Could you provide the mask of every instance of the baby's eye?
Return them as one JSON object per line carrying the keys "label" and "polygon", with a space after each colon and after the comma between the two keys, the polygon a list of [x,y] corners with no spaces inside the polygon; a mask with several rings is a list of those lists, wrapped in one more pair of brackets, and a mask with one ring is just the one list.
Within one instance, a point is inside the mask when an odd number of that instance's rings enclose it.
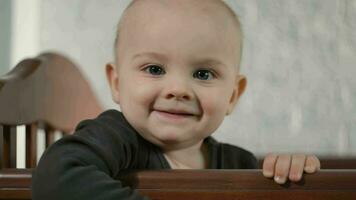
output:
{"label": "baby's eye", "polygon": [[145,68],[144,70],[152,75],[158,76],[164,74],[165,74],[165,72],[163,68],[157,65],[150,65],[146,67]]}
{"label": "baby's eye", "polygon": [[210,80],[214,78],[214,76],[213,72],[209,71],[211,70],[201,69],[203,70],[197,70],[193,75],[193,77],[198,79],[201,80]]}

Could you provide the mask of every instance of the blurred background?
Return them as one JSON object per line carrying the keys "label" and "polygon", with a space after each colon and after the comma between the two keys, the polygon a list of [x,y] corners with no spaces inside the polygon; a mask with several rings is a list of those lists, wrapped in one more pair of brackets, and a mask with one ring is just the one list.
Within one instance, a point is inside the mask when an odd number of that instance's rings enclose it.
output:
{"label": "blurred background", "polygon": [[[234,113],[227,118],[214,135],[219,140],[243,147],[262,157],[268,152],[294,152],[313,153],[323,156],[356,156],[356,0],[227,0],[226,2],[236,11],[242,23],[244,32],[244,48],[241,72],[247,76],[248,86]],[[23,58],[36,56],[43,51],[54,51],[66,55],[79,65],[81,71],[89,81],[97,96],[105,108],[119,108],[112,102],[105,76],[105,64],[113,59],[113,45],[118,19],[130,0],[73,0],[69,1],[53,0],[0,0],[0,75],[5,74]]]}

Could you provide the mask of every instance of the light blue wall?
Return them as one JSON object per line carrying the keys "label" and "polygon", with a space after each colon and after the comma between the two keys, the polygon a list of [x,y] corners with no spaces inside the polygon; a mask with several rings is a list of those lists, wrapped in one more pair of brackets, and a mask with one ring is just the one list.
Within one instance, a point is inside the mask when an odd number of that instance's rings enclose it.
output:
{"label": "light blue wall", "polygon": [[10,49],[11,29],[11,0],[0,0],[0,75],[1,75],[8,72],[10,68]]}
{"label": "light blue wall", "polygon": [[[356,154],[356,5],[356,0],[227,0],[241,18],[245,35],[245,42],[242,66],[242,71],[248,78],[247,90],[234,113],[226,119],[216,134],[217,139],[242,146],[259,155],[272,151],[287,152],[309,152],[325,155],[341,155]],[[105,78],[104,64],[112,59],[112,48],[116,24],[123,9],[129,1],[107,0],[75,0],[71,1],[45,0],[42,7],[41,36],[41,50],[57,50],[68,55],[81,65],[83,71],[89,79],[99,97],[106,107],[114,107]]]}

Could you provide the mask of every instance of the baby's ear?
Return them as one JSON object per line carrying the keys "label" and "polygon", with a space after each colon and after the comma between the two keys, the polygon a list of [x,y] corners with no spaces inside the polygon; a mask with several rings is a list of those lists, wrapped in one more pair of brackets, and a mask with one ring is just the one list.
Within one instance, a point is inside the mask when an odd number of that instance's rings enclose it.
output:
{"label": "baby's ear", "polygon": [[111,90],[112,98],[118,105],[119,103],[119,80],[117,68],[113,63],[108,63],[106,66],[106,76]]}
{"label": "baby's ear", "polygon": [[234,89],[230,99],[229,106],[227,110],[226,115],[228,115],[232,112],[236,105],[240,97],[244,92],[247,85],[247,80],[245,76],[240,74],[239,74],[237,75],[236,76],[236,80]]}

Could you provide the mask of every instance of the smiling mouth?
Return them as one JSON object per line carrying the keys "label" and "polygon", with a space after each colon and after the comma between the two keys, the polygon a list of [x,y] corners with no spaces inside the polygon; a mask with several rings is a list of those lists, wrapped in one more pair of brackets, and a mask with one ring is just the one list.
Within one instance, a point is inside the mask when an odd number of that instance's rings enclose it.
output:
{"label": "smiling mouth", "polygon": [[192,117],[196,116],[195,115],[190,113],[180,112],[165,111],[159,110],[152,110],[155,112],[160,116],[167,119],[176,120],[180,120]]}

